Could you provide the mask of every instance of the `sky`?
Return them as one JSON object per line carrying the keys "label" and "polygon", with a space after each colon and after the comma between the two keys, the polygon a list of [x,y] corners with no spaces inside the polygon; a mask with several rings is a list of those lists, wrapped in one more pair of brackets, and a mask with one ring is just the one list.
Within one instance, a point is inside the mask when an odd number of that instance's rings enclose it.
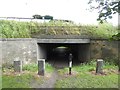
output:
{"label": "sky", "polygon": [[[54,17],[54,19],[64,19],[71,20],[77,23],[86,24],[97,24],[98,22],[96,20],[98,16],[98,15],[97,11],[89,12],[90,11],[85,9],[89,8],[89,5],[87,4],[89,0],[0,0],[0,17],[31,17],[35,14],[38,14],[43,16],[46,15],[50,15]],[[118,23],[118,15],[115,15],[112,20],[107,20],[110,22],[115,25],[119,24]]]}

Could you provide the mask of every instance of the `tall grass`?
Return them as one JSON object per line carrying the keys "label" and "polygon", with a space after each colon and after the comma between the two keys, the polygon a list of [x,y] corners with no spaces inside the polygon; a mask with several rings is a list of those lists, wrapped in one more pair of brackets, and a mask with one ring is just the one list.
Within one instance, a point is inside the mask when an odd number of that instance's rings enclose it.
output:
{"label": "tall grass", "polygon": [[79,25],[81,28],[82,34],[94,37],[107,38],[109,38],[118,33],[118,27],[116,26],[111,25],[113,24],[108,23],[105,23],[101,24],[97,25],[99,26],[91,25]]}
{"label": "tall grass", "polygon": [[[117,27],[113,26],[114,25],[107,23],[97,25],[99,26],[91,25],[79,25],[72,23],[67,23],[59,21],[53,21],[41,23],[35,22],[22,22],[14,21],[0,20],[0,38],[32,38],[32,35],[30,34],[37,34],[42,35],[40,34],[55,35],[60,35],[58,34],[67,35],[79,35],[79,36],[83,35],[95,37],[109,38],[118,33]],[[41,30],[40,26],[47,27],[49,28],[47,30],[46,28]],[[54,26],[56,27],[51,27],[51,28],[48,26]],[[57,27],[58,25],[59,29]]]}
{"label": "tall grass", "polygon": [[[34,72],[38,71],[38,65],[34,63],[30,64],[28,64],[23,66],[23,71],[26,71],[24,70]],[[45,65],[45,70],[47,73],[51,73],[55,70],[54,69],[51,64],[47,63]]]}
{"label": "tall grass", "polygon": [[0,23],[1,26],[0,31],[2,31],[2,37],[5,38],[16,38],[20,37],[21,38],[25,38],[30,37],[30,33],[28,28],[29,24],[30,23],[24,22],[10,21],[1,20]]}

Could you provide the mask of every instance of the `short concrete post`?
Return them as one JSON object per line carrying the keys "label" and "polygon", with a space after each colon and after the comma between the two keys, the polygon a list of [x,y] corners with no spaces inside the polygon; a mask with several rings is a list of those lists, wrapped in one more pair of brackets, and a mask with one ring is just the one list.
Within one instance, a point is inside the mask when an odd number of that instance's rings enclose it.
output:
{"label": "short concrete post", "polygon": [[14,71],[17,72],[22,72],[22,61],[16,59],[15,61],[14,59]]}
{"label": "short concrete post", "polygon": [[99,59],[97,60],[96,69],[96,73],[98,73],[102,74],[103,72],[103,59]]}
{"label": "short concrete post", "polygon": [[38,75],[40,75],[44,76],[45,74],[45,59],[38,59]]}

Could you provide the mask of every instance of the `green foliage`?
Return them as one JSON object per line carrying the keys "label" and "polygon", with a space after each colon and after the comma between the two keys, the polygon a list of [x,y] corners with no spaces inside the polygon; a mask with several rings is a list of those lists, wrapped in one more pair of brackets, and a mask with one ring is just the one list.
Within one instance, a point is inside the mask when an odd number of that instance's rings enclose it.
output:
{"label": "green foliage", "polygon": [[105,58],[104,61],[112,65],[119,65],[119,58],[117,57],[113,57],[115,58]]}
{"label": "green foliage", "polygon": [[51,64],[47,63],[45,65],[46,72],[51,73],[55,70],[54,69]]}
{"label": "green foliage", "polygon": [[[114,72],[108,72],[111,74],[105,75],[97,75],[90,73],[93,71],[95,71],[96,64],[95,60],[91,60],[91,62],[87,63],[83,63],[77,66],[73,66],[72,71],[72,73],[76,72],[78,73],[70,75],[65,76],[63,76],[67,74],[65,73],[68,73],[68,68],[60,69],[58,70],[58,74],[60,74],[60,78],[59,76],[56,82],[54,88],[118,88],[118,74],[117,74]],[[5,74],[3,71],[2,80],[2,88],[32,88],[34,83],[36,87],[36,83],[38,86],[40,85],[45,81],[43,80],[48,80],[42,77],[43,76],[38,77],[36,73],[32,71],[36,71],[37,67],[37,65],[35,64],[30,64],[28,65],[23,66],[25,71],[26,70],[31,71],[30,73],[26,72],[19,74],[12,73],[15,71],[10,71],[10,70],[5,72]],[[104,67],[104,69],[113,71],[118,69],[118,67],[114,65],[107,62],[105,62],[103,69]],[[46,72],[49,72],[47,73],[54,71],[54,69],[50,64],[46,63]]]}
{"label": "green foliage", "polygon": [[[30,64],[28,64],[23,66],[23,71],[27,70],[26,71],[36,72],[38,69],[38,65],[34,63]],[[50,73],[54,71],[54,68],[50,65],[52,64],[46,63],[45,65],[45,69],[47,73]]]}
{"label": "green foliage", "polygon": [[30,73],[25,73],[27,74],[15,75],[3,75],[2,78],[2,88],[32,88],[32,85],[33,81],[37,81],[34,83],[38,83],[41,84],[42,83],[44,78],[42,78],[42,79],[37,77],[34,75]]}
{"label": "green foliage", "polygon": [[120,40],[120,33],[113,35],[111,39],[112,40]]}
{"label": "green foliage", "polygon": [[[111,71],[107,71],[109,72],[109,75],[96,75],[92,73],[94,71],[95,73],[96,67],[96,62],[94,61],[92,61],[86,64],[84,63],[77,66],[73,66],[72,70],[72,74],[74,74],[72,75],[69,76],[69,75],[66,77],[64,77],[65,74],[68,73],[68,68],[66,68],[59,70],[59,74],[63,76],[64,78],[63,78],[59,80],[58,79],[55,85],[55,88],[118,88],[118,73],[117,75],[114,71],[113,73],[112,71],[116,70],[117,72],[118,68],[118,67],[114,65],[112,65],[107,62],[104,65],[103,69],[106,70],[113,70]],[[78,72],[75,76],[74,73],[74,72]]]}
{"label": "green foliage", "polygon": [[29,88],[30,83],[30,79],[31,81],[33,78],[33,76],[29,74],[23,74],[25,75],[17,76],[9,76],[3,75],[2,78],[2,88]]}
{"label": "green foliage", "polygon": [[[85,72],[94,71],[96,70],[96,61],[94,60],[89,61],[91,62],[85,63],[81,63],[80,65],[74,66],[72,67],[72,71],[75,71],[81,73]],[[113,69],[118,70],[118,66],[113,63],[106,61],[104,61],[103,69]],[[58,70],[59,74],[62,75],[68,72],[68,68],[66,68]]]}
{"label": "green foliage", "polygon": [[[36,72],[37,72],[38,68],[37,64],[33,63],[31,64],[23,65],[23,73],[20,74],[16,74],[15,76],[14,70],[13,68],[7,69],[9,68],[3,68],[2,83],[2,88],[31,88],[35,86],[33,85],[34,83],[38,85],[42,84],[44,81],[46,79],[41,76],[41,77],[38,76]],[[45,68],[46,74],[48,73],[52,73],[54,70],[54,68],[49,64],[47,62]],[[29,73],[27,72],[28,70],[29,72]],[[1,76],[0,79],[1,81]]]}
{"label": "green foliage", "polygon": [[[97,20],[101,22],[99,23],[103,23],[104,20],[111,19],[113,14],[120,13],[120,1],[118,0],[114,1],[110,0],[89,0],[89,3],[87,4],[90,4],[90,9],[93,9],[91,10],[97,9],[99,14],[99,15]],[[92,5],[93,2],[97,2],[95,3],[99,6]]]}
{"label": "green foliage", "polygon": [[5,38],[16,38],[20,37],[21,38],[25,38],[30,37],[29,23],[25,22],[9,21],[4,20],[0,20],[0,24],[1,26],[0,30],[2,34],[2,37]]}
{"label": "green foliage", "polygon": [[13,67],[13,65],[11,64],[6,63],[2,64],[2,69],[5,68],[12,69]]}
{"label": "green foliage", "polygon": [[[118,0],[113,1],[111,0],[89,0],[89,3],[87,4],[90,4],[90,10],[92,10],[97,9],[99,14],[99,15],[97,20],[101,22],[99,23],[102,23],[108,19],[111,19],[114,13],[115,15],[116,13],[120,14],[120,1]],[[116,33],[118,34],[114,34],[111,38],[111,40],[120,40],[120,33]],[[92,5],[93,2],[95,2],[99,5],[97,6],[93,6],[96,4]]]}
{"label": "green foliage", "polygon": [[32,36],[37,34],[42,35],[75,35],[82,36],[82,35],[84,36],[98,38],[96,37],[101,38],[111,38],[113,35],[118,34],[118,28],[113,26],[114,25],[107,23],[97,25],[99,26],[91,25],[77,25],[73,23],[69,23],[60,21],[53,21],[41,23],[33,22],[22,22],[12,21],[0,20],[0,29],[2,38],[31,38]]}
{"label": "green foliage", "polygon": [[101,38],[111,38],[113,35],[118,33],[118,27],[116,27],[109,23],[105,23],[101,24],[97,25],[99,26],[89,25],[79,26],[81,27],[80,30],[81,28],[81,33],[84,35],[90,36],[94,38],[98,38],[96,37]]}
{"label": "green foliage", "polygon": [[33,63],[34,64],[28,64],[23,66],[23,72],[25,70],[29,71],[33,71],[34,72],[38,70],[38,68],[37,64]]}
{"label": "green foliage", "polygon": [[68,76],[68,77],[57,81],[55,87],[56,88],[118,88],[118,75],[114,74],[112,74],[108,76],[97,76],[84,73],[81,73],[79,76],[75,76],[71,77]]}

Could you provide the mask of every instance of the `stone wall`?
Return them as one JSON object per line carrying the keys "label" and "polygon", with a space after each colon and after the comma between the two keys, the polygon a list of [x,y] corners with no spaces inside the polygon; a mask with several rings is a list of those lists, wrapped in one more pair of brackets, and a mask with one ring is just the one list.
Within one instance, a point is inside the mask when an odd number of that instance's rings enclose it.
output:
{"label": "stone wall", "polygon": [[29,39],[25,38],[27,39],[3,39],[2,42],[2,54],[1,53],[0,55],[2,55],[2,62],[4,64],[13,64],[13,61],[16,59],[22,60],[23,62],[23,64],[32,63],[30,62],[34,62],[38,59],[36,58],[37,52],[35,51],[37,51],[36,47],[37,43],[36,45],[36,40],[34,39]]}
{"label": "stone wall", "polygon": [[[13,62],[15,59],[19,59],[23,61],[23,64],[32,63],[32,62],[36,62],[38,58],[37,57],[38,54],[41,54],[39,53],[43,51],[39,51],[40,49],[38,48],[37,39],[32,39],[22,38],[24,39],[19,38],[17,39],[4,39],[0,40],[0,48],[2,48],[0,52],[0,57],[2,57],[0,61],[0,63],[7,64],[13,64]],[[105,59],[106,58],[116,59],[117,61],[118,57],[118,53],[120,57],[120,55],[118,49],[119,49],[118,47],[118,43],[120,44],[118,41],[111,41],[100,39],[101,40],[95,39],[91,39],[90,44],[86,44],[90,46],[87,49],[86,45],[85,48],[80,49],[80,53],[78,54],[83,54],[83,56],[87,55],[88,57],[86,58],[96,59],[101,58]],[[2,40],[2,44],[1,42]],[[84,60],[83,58],[82,60]],[[88,53],[87,51],[88,50]]]}
{"label": "stone wall", "polygon": [[90,58],[90,43],[86,43],[88,44],[81,44],[77,47],[79,47],[78,50],[78,58],[81,63],[88,61]]}
{"label": "stone wall", "polygon": [[111,60],[109,59],[114,60],[116,60],[117,62],[119,53],[118,49],[119,49],[118,45],[118,41],[114,41],[104,40],[100,39],[102,40],[91,40],[91,59],[95,59],[100,58],[107,59]]}

